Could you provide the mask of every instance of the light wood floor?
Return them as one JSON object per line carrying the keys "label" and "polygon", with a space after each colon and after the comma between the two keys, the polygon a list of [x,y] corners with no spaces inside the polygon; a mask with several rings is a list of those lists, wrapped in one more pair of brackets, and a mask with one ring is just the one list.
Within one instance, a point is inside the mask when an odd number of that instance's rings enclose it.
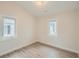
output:
{"label": "light wood floor", "polygon": [[47,46],[43,44],[38,43],[34,43],[36,44],[33,44],[29,46],[24,48],[11,53],[1,57],[4,58],[74,58],[78,56],[76,54],[64,51],[54,48]]}

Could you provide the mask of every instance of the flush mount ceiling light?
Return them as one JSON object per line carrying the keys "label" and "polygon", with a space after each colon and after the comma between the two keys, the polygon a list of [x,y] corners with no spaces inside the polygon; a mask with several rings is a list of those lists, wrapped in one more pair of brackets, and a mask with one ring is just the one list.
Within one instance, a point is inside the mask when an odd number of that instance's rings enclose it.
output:
{"label": "flush mount ceiling light", "polygon": [[46,5],[46,1],[36,1],[36,5],[40,7],[42,7]]}

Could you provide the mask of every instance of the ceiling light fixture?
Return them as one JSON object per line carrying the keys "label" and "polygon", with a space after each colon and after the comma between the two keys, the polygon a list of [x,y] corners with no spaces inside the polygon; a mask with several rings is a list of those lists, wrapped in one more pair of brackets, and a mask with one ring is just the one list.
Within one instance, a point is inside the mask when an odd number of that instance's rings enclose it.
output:
{"label": "ceiling light fixture", "polygon": [[36,5],[40,7],[43,7],[46,3],[46,1],[36,1]]}

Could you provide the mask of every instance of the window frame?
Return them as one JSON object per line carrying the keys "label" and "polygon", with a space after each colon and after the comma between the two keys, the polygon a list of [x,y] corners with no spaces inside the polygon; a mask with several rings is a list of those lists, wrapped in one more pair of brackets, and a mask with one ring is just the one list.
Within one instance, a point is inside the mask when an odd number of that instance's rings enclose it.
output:
{"label": "window frame", "polygon": [[[16,36],[16,19],[12,17],[3,17],[3,37],[11,38],[15,38]],[[14,20],[14,32],[15,32],[13,36],[4,36],[5,33],[4,32],[5,28],[4,30],[5,25],[4,21],[5,23],[5,19],[9,19]]]}
{"label": "window frame", "polygon": [[[55,35],[56,37],[57,33],[57,21],[56,20],[52,20],[50,21],[49,22],[49,26],[48,24],[49,28],[49,35]],[[50,28],[50,23],[53,23],[51,22],[56,22],[55,26],[56,25],[55,30],[56,31],[51,33]],[[54,28],[53,27],[53,29],[54,29]],[[53,30],[52,29],[52,31],[53,31]]]}

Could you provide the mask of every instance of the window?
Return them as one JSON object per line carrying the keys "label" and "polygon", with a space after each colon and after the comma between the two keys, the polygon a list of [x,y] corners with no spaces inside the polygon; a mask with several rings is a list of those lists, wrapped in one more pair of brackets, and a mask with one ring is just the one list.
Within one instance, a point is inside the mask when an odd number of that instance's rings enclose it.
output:
{"label": "window", "polygon": [[50,34],[56,34],[56,20],[53,20],[49,22],[49,30]]}
{"label": "window", "polygon": [[3,36],[6,37],[14,37],[15,35],[15,19],[7,17],[5,17],[4,20],[4,29]]}

